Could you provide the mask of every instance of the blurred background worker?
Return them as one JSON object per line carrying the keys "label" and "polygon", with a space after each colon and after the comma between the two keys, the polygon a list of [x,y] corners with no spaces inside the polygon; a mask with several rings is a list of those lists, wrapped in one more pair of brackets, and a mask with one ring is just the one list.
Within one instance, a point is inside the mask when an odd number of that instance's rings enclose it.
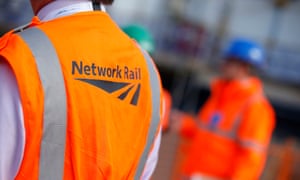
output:
{"label": "blurred background worker", "polygon": [[[127,35],[135,40],[141,47],[143,49],[149,53],[151,55],[153,55],[155,51],[155,43],[152,35],[150,31],[145,27],[141,25],[137,24],[128,24],[130,25],[123,26],[122,29]],[[172,98],[170,93],[167,89],[163,89],[162,96],[162,109],[161,120],[163,133],[167,131],[169,127],[169,120],[171,111],[172,103]]]}
{"label": "blurred background worker", "polygon": [[113,0],[97,0],[93,1],[85,0],[30,0],[35,16],[30,24],[9,32],[0,39],[0,167],[0,180],[25,179],[54,179],[76,179],[80,180],[91,179],[149,179],[156,165],[161,134],[160,121],[161,85],[159,75],[153,62],[147,53],[142,52],[132,40],[128,38],[104,10],[102,5],[112,4]]}
{"label": "blurred background worker", "polygon": [[263,63],[264,57],[262,48],[254,42],[244,39],[236,39],[231,42],[223,57],[224,61],[221,70],[221,76],[213,82],[211,89],[212,92],[208,100],[200,110],[198,116],[194,117],[187,115],[182,115],[182,121],[179,128],[181,135],[192,139],[182,171],[183,175],[191,179],[239,179],[248,180],[259,179],[265,164],[267,152],[275,122],[273,109],[264,95],[262,84],[260,80],[252,75],[251,71],[252,67],[258,67]]}

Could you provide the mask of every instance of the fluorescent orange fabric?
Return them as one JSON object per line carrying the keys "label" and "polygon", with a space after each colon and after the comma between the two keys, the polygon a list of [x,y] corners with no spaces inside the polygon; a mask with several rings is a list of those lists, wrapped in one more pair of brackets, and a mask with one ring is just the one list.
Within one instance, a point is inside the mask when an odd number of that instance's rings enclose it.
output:
{"label": "fluorescent orange fabric", "polygon": [[188,116],[184,117],[184,121],[182,125],[181,133],[185,136],[192,138],[193,140],[190,146],[186,161],[183,167],[183,174],[190,176],[198,173],[209,176],[227,179],[248,180],[258,179],[262,172],[265,163],[267,147],[270,141],[275,122],[273,109],[262,94],[262,87],[260,81],[255,78],[251,78],[241,81],[234,81],[228,82],[221,80],[217,80],[212,87],[212,94],[204,106],[200,111],[196,120]]}
{"label": "fluorescent orange fabric", "polygon": [[[84,12],[43,23],[35,18],[30,26],[35,26],[44,31],[52,42],[57,51],[64,77],[67,95],[67,135],[65,155],[64,179],[133,179],[142,153],[145,147],[152,112],[151,103],[150,78],[146,62],[142,53],[132,40],[125,35],[114,23],[106,13],[100,12]],[[10,32],[0,40],[0,55],[4,57],[11,66],[16,76],[20,92],[24,115],[26,135],[25,153],[17,179],[38,179],[39,157],[42,128],[44,95],[34,59],[28,47],[17,34]],[[122,88],[109,92],[104,88],[98,87],[84,81],[85,79],[104,81],[108,83],[126,83]],[[135,93],[139,93],[136,103],[133,98]]]}
{"label": "fluorescent orange fabric", "polygon": [[169,126],[169,121],[171,110],[172,103],[172,99],[170,93],[165,89],[163,89],[162,100],[162,118],[161,116],[162,124],[162,130],[165,131]]}

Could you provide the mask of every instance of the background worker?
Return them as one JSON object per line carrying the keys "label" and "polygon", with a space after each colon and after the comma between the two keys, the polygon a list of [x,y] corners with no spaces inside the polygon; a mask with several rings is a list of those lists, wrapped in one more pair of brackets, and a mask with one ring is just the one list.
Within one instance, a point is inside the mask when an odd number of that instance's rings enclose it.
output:
{"label": "background worker", "polygon": [[69,179],[149,179],[156,165],[160,140],[160,114],[161,88],[159,76],[154,64],[149,56],[140,50],[132,40],[122,32],[100,6],[110,4],[114,0],[98,0],[93,2],[86,0],[30,0],[35,16],[29,25],[10,32],[0,39],[0,176],[0,180],[25,179]]}
{"label": "background worker", "polygon": [[[123,28],[122,29],[127,35],[135,40],[141,47],[141,48],[145,50],[152,56],[155,51],[155,43],[152,35],[150,31],[146,28],[140,25],[136,24],[130,24],[126,26],[121,27]],[[171,95],[168,90],[164,89],[163,88],[162,97],[162,110],[161,119],[163,133],[167,131],[169,127],[169,122],[172,105],[172,99]]]}
{"label": "background worker", "polygon": [[181,115],[181,121],[175,122],[174,128],[178,129],[182,135],[191,139],[191,143],[188,150],[186,159],[182,167],[182,175],[191,179],[223,179],[246,180],[258,179],[262,173],[267,155],[267,150],[274,127],[274,113],[272,108],[263,93],[262,82],[251,74],[251,68],[260,66],[263,62],[264,58],[262,48],[254,42],[244,39],[236,39],[231,42],[225,54],[220,77],[215,80],[212,84],[210,97],[199,112],[196,118],[189,115],[178,113],[173,114],[172,117],[177,118]]}

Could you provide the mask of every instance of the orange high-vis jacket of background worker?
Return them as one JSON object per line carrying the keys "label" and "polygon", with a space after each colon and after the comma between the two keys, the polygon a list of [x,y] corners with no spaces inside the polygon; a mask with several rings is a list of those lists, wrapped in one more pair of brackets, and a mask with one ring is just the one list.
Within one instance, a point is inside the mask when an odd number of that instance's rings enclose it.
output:
{"label": "orange high-vis jacket of background worker", "polygon": [[163,89],[162,100],[162,113],[161,118],[162,130],[165,131],[168,129],[169,125],[170,116],[172,105],[172,98],[169,92],[165,89]]}
{"label": "orange high-vis jacket of background worker", "polygon": [[[152,61],[146,60],[146,55],[138,48],[134,42],[121,31],[106,13],[100,12],[85,12],[59,18],[45,23],[40,21],[35,17],[30,26],[38,29],[45,33],[55,48],[63,74],[66,92],[67,112],[67,124],[63,174],[65,179],[78,179],[82,180],[95,179],[139,179],[137,171],[141,172],[154,142],[154,138],[151,133],[156,136],[160,128],[159,120],[160,112],[153,109],[154,102],[152,96],[159,96],[156,105],[159,109],[161,87],[158,73]],[[16,179],[37,180],[39,175],[40,161],[40,150],[43,131],[43,110],[44,98],[48,95],[44,93],[34,56],[26,43],[18,34],[11,32],[1,39],[0,46],[0,54],[10,65],[16,77],[19,88],[24,115],[24,119],[26,134],[26,140],[24,156]],[[152,81],[155,77],[158,81],[157,87],[152,87]],[[151,127],[153,118],[159,123]],[[157,88],[153,90],[159,93],[154,94],[152,88]]]}
{"label": "orange high-vis jacket of background worker", "polygon": [[200,174],[210,177],[216,177],[225,179],[246,180],[252,180],[259,179],[265,163],[267,150],[271,137],[275,122],[273,109],[263,95],[262,86],[259,80],[255,78],[251,78],[240,81],[236,80],[228,82],[221,80],[217,80],[212,87],[212,94],[200,112],[196,119],[185,115],[181,131],[183,135],[192,139],[186,161],[183,165],[183,174],[190,177],[194,174]]}

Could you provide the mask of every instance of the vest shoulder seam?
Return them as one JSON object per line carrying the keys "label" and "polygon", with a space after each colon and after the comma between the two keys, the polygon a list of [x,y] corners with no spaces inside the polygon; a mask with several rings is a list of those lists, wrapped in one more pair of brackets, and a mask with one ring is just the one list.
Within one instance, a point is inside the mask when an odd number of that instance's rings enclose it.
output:
{"label": "vest shoulder seam", "polygon": [[29,28],[31,27],[29,26],[33,23],[29,23],[22,25],[12,30],[13,33],[18,33],[23,31]]}

